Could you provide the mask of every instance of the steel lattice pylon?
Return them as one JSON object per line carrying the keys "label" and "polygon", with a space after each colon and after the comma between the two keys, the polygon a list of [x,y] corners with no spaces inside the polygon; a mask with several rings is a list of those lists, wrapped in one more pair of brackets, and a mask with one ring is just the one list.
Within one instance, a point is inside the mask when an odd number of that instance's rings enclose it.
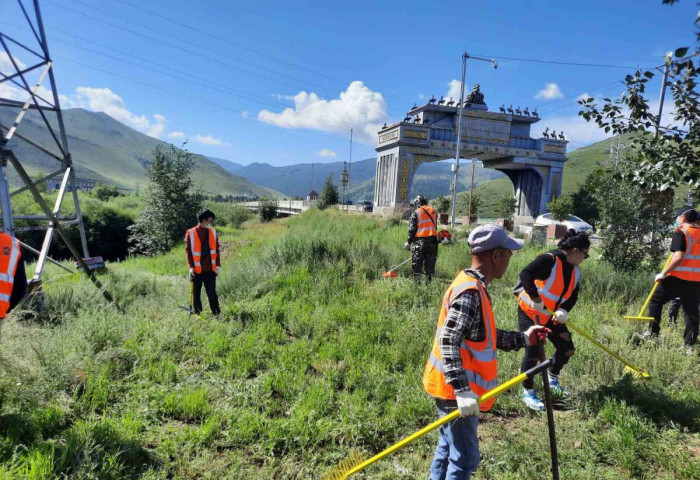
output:
{"label": "steel lattice pylon", "polygon": [[[38,1],[29,2],[17,0],[16,21],[24,23],[23,37],[11,37],[0,30],[0,124],[2,135],[0,140],[1,158],[0,198],[2,207],[3,230],[11,235],[33,229],[47,229],[40,252],[28,247],[39,255],[33,279],[39,282],[46,262],[53,235],[56,231],[87,274],[92,275],[82,259],[89,256],[87,243],[75,180],[75,175],[62,114],[50,55]],[[22,163],[22,159],[17,157],[8,143],[14,138],[24,142],[56,162],[56,169],[43,178],[32,180]],[[44,145],[22,133],[22,121],[30,110],[37,113],[37,119],[48,132],[52,140],[51,145]],[[12,215],[12,197],[28,191],[44,213],[43,215]],[[36,186],[58,175],[62,178],[57,198],[52,209],[47,205]],[[63,227],[77,224],[82,245],[82,255],[66,236]],[[75,217],[67,218],[60,215],[61,206],[68,190],[72,194],[75,210]],[[24,185],[11,192],[8,176],[10,164]],[[15,227],[15,220],[44,220],[48,223],[43,226]]]}

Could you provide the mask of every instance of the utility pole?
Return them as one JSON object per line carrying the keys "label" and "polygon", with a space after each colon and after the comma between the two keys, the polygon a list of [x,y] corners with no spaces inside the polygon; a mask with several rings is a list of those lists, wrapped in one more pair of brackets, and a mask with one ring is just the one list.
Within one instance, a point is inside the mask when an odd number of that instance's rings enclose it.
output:
{"label": "utility pole", "polygon": [[[464,93],[466,70],[466,63],[468,58],[483,61],[487,61],[492,63],[494,69],[498,68],[498,64],[495,59],[489,59],[480,57],[472,56],[465,52],[462,56],[462,73],[460,93],[460,99],[458,116],[457,137],[457,141],[455,159],[455,163],[452,167],[452,171],[454,172],[452,198],[451,219],[451,227],[455,227],[458,182],[459,166],[459,162],[461,150],[462,128],[461,129],[464,104]],[[475,162],[472,158],[472,174],[470,195],[469,210],[468,215],[471,215],[473,189]]]}
{"label": "utility pole", "polygon": [[[659,133],[660,125],[662,114],[666,87],[671,66],[673,62],[669,62],[667,59],[664,66],[660,96],[659,105],[658,115],[656,121],[655,137],[657,137]],[[669,59],[673,52],[669,52],[666,58]]]}

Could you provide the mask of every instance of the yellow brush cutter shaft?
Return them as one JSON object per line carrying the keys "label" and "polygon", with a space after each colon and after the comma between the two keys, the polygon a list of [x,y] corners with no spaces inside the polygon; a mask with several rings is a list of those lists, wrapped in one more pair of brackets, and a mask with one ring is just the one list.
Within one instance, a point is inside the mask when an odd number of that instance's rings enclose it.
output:
{"label": "yellow brush cutter shaft", "polygon": [[[641,309],[637,317],[626,316],[622,318],[632,320],[638,319],[644,321],[651,321],[654,319],[651,317],[642,317],[647,308],[650,301],[658,286],[659,282],[655,282],[653,287],[650,293]],[[669,265],[671,261],[673,256],[671,255],[668,259],[662,271]]]}
{"label": "yellow brush cutter shaft", "polygon": [[[447,423],[459,417],[459,409],[438,420],[409,436],[348,471],[343,478],[347,478],[398,450],[417,439]],[[527,379],[527,373],[523,373],[502,384],[485,394],[479,397],[478,402],[480,404],[505,392]]]}
{"label": "yellow brush cutter shaft", "polygon": [[[648,373],[641,369],[633,365],[629,362],[621,357],[617,354],[596,340],[584,331],[569,321],[566,325],[579,334],[591,342],[596,345],[631,369],[635,371],[644,377],[651,377]],[[547,308],[547,312],[554,317],[554,312]]]}

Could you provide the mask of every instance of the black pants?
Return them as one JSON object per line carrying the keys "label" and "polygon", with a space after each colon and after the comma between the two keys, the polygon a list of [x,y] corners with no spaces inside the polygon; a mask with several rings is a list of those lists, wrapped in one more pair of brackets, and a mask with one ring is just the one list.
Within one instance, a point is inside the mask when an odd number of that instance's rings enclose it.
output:
{"label": "black pants", "polygon": [[[570,332],[565,325],[555,324],[550,320],[545,326],[553,332],[547,337],[555,347],[554,364],[550,368],[551,374],[558,375],[574,353],[575,349]],[[539,346],[527,347],[521,366],[521,373],[535,366],[539,359]],[[520,307],[518,310],[518,327],[521,332],[525,331],[530,327],[536,324],[529,318]],[[524,388],[529,389],[534,388],[534,379],[528,379],[523,382]]]}
{"label": "black pants", "polygon": [[420,282],[422,273],[425,273],[427,282],[431,281],[434,274],[438,251],[438,242],[437,237],[427,237],[425,238],[419,238],[415,239],[412,245],[412,268],[414,280]]}
{"label": "black pants", "polygon": [[662,313],[663,305],[673,299],[680,297],[680,302],[684,311],[685,324],[684,341],[686,345],[694,345],[697,339],[700,322],[700,282],[693,282],[684,280],[670,276],[663,279],[659,284],[649,303],[649,314],[655,319],[650,325],[650,332],[657,335],[660,331],[660,324]]}
{"label": "black pants", "polygon": [[204,285],[209,302],[209,305],[213,314],[218,315],[220,312],[218,297],[216,291],[216,278],[217,276],[215,272],[203,272],[200,274],[195,274],[193,280],[193,304],[194,312],[197,314],[201,313],[203,306],[202,307],[201,293],[202,285]]}

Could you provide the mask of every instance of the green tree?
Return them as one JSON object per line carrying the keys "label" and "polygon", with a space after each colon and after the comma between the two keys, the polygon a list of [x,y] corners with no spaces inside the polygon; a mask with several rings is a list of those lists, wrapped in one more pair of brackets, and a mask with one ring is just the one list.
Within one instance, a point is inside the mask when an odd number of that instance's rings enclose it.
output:
{"label": "green tree", "polygon": [[278,201],[270,199],[261,201],[259,213],[259,218],[261,222],[265,223],[271,221],[278,216],[277,215]]}
{"label": "green tree", "polygon": [[[469,210],[470,202],[470,198],[469,191],[458,196],[457,210],[460,214],[465,215]],[[469,213],[469,217],[477,217],[483,202],[479,195],[475,192],[473,192],[471,204],[471,209]]]}
{"label": "green tree", "polygon": [[[627,155],[634,167],[624,172],[627,178],[648,189],[663,191],[685,184],[694,189],[700,187],[700,164],[697,160],[700,147],[700,94],[697,87],[700,70],[695,66],[693,56],[687,57],[689,48],[684,47],[666,55],[664,68],[668,70],[668,85],[673,103],[673,125],[660,125],[655,106],[645,95],[648,82],[655,77],[656,72],[639,70],[625,77],[626,92],[618,99],[604,98],[600,107],[594,98],[585,98],[578,101],[584,109],[578,114],[588,121],[593,121],[607,133],[620,134],[637,133],[629,138]],[[696,50],[700,45],[700,30],[696,31]],[[663,0],[662,4],[673,4],[678,0]],[[695,20],[697,26],[700,21],[699,14]],[[646,132],[657,130],[654,135]]]}
{"label": "green tree", "polygon": [[561,196],[559,197],[554,197],[551,201],[547,203],[547,207],[550,211],[553,219],[560,222],[566,220],[567,216],[573,212],[573,202],[571,196]]}
{"label": "green tree", "polygon": [[191,175],[195,163],[190,152],[171,146],[167,153],[159,146],[153,151],[153,159],[146,169],[146,174],[149,180],[145,202],[146,207],[131,228],[131,252],[152,255],[168,251],[179,241],[181,241],[187,228],[196,223],[196,216],[202,205],[203,195],[193,190],[193,183]]}
{"label": "green tree", "polygon": [[601,170],[596,170],[588,175],[584,182],[572,196],[573,206],[573,214],[593,225],[597,223],[600,215],[598,208],[597,200],[595,195],[598,183],[602,174]]}
{"label": "green tree", "polygon": [[449,213],[451,208],[451,198],[445,196],[435,198],[432,202],[432,205],[438,213]]}
{"label": "green tree", "polygon": [[110,198],[119,197],[120,193],[115,185],[108,186],[103,183],[98,183],[92,191],[93,195],[102,201],[109,201]]}
{"label": "green tree", "polygon": [[503,195],[500,199],[498,205],[498,213],[499,217],[505,220],[512,220],[517,206],[517,202],[513,195]]}
{"label": "green tree", "polygon": [[329,175],[325,182],[321,192],[317,200],[317,207],[322,210],[339,203],[339,195],[337,187],[333,182],[332,175]]}

